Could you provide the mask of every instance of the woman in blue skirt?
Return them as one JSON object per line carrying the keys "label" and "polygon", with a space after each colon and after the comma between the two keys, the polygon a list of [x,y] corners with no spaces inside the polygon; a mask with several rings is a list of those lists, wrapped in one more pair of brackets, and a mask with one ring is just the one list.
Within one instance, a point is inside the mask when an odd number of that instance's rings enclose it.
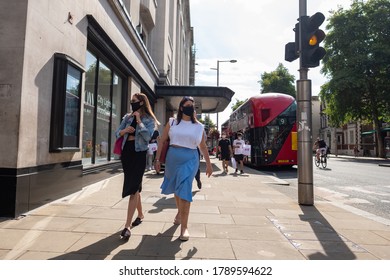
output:
{"label": "woman in blue skirt", "polygon": [[[209,178],[213,171],[209,157],[204,135],[204,128],[202,124],[195,119],[194,112],[194,99],[191,97],[185,97],[180,101],[177,118],[171,118],[165,126],[161,139],[162,143],[170,138],[170,146],[167,153],[165,165],[164,180],[161,186],[161,193],[167,195],[174,194],[178,212],[174,220],[174,224],[181,225],[181,229],[180,240],[185,241],[189,240],[188,225],[188,221],[190,206],[192,199],[192,183],[199,167],[199,154],[196,147],[198,147],[203,155],[206,162],[206,174]],[[161,167],[159,161],[162,145],[159,145],[156,155],[155,166],[156,171],[159,172]]]}

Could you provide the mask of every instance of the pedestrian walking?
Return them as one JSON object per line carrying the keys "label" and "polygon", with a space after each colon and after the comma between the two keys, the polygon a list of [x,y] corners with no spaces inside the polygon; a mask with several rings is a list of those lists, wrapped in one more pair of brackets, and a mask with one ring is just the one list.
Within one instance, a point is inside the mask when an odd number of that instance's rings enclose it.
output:
{"label": "pedestrian walking", "polygon": [[222,160],[223,173],[228,173],[228,168],[230,160],[231,157],[233,153],[232,152],[231,144],[230,140],[226,138],[226,134],[224,131],[222,134],[222,137],[219,142],[218,145],[219,152],[220,156],[220,160]]}
{"label": "pedestrian walking", "polygon": [[158,145],[159,131],[157,130],[156,129],[153,133],[151,140],[149,142],[147,154],[147,161],[146,170],[149,171],[153,170],[154,168],[153,161],[154,163],[155,156],[157,149]]}
{"label": "pedestrian walking", "polygon": [[[198,189],[201,189],[202,187],[202,183],[200,177],[200,163],[197,171],[197,172],[195,176],[195,180],[197,181],[197,185]],[[200,159],[200,153],[201,155],[199,148],[197,147],[198,154],[199,156],[199,161]]]}
{"label": "pedestrian walking", "polygon": [[235,174],[237,174],[238,170],[238,166],[240,165],[240,174],[242,174],[244,173],[243,168],[243,163],[244,153],[243,155],[244,150],[245,142],[242,138],[242,133],[238,132],[240,133],[237,133],[237,140],[236,138],[233,142],[234,152],[234,156],[237,165],[235,170]]}
{"label": "pedestrian walking", "polygon": [[[197,186],[199,190],[202,188],[202,183],[200,177],[200,163],[197,171],[197,172],[195,176],[195,180],[197,181]],[[198,146],[197,149],[199,157],[199,162],[201,158],[201,154]],[[194,113],[194,117],[197,121],[197,115],[195,110]],[[206,135],[203,136],[205,136],[205,140],[207,140]]]}
{"label": "pedestrian walking", "polygon": [[358,157],[359,153],[358,145],[355,145],[354,148],[354,156],[357,157]]}
{"label": "pedestrian walking", "polygon": [[[116,132],[116,137],[123,137],[121,160],[124,173],[124,180],[122,194],[122,198],[129,196],[126,222],[124,228],[121,233],[121,238],[127,239],[131,236],[130,226],[136,226],[140,224],[144,217],[142,207],[140,194],[142,190],[142,179],[145,171],[146,161],[146,154],[148,149],[148,145],[154,131],[159,123],[152,110],[146,95],[142,93],[135,93],[132,97],[130,103],[133,112],[126,114]],[[131,224],[136,208],[137,210],[137,218]]]}
{"label": "pedestrian walking", "polygon": [[[176,204],[178,211],[174,220],[174,224],[181,225],[180,236],[180,240],[185,241],[189,240],[188,222],[190,207],[192,200],[192,184],[195,176],[199,168],[199,155],[197,146],[204,157],[206,162],[206,174],[209,178],[213,172],[205,141],[203,125],[197,121],[194,115],[194,99],[191,97],[183,97],[179,105],[177,117],[169,120],[164,129],[161,139],[162,143],[170,138],[170,145],[166,156],[164,178],[161,188],[161,193],[167,195],[174,194]],[[159,171],[161,167],[159,160],[162,148],[160,144],[157,151],[155,165],[156,171]]]}

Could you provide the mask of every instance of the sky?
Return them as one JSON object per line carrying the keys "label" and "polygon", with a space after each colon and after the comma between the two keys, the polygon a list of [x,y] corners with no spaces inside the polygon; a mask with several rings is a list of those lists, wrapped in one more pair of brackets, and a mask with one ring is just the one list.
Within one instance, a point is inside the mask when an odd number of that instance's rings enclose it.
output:
{"label": "sky", "polygon": [[[235,93],[231,102],[224,112],[219,113],[219,126],[228,119],[232,111],[230,107],[238,100],[242,100],[259,94],[261,89],[259,82],[262,73],[274,71],[281,62],[295,78],[299,80],[299,60],[288,62],[284,60],[285,44],[295,41],[295,34],[293,30],[299,16],[299,0],[190,0],[190,15],[191,25],[194,29],[194,41],[196,54],[195,81],[195,86],[217,86],[217,61],[235,59],[237,63],[219,62],[219,86],[229,87]],[[307,0],[307,15],[312,15],[319,11],[324,14],[326,19],[320,28],[325,31],[330,10],[337,10],[339,6],[349,10],[352,0]],[[321,65],[308,71],[308,77],[312,82],[312,95],[318,95],[321,85],[327,81],[326,77],[320,73]],[[216,125],[216,114],[211,114],[210,117]]]}

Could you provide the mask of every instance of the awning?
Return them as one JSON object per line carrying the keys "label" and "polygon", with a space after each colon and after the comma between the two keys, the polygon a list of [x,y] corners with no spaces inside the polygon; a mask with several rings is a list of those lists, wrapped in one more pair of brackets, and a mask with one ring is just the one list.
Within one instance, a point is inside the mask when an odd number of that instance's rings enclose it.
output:
{"label": "awning", "polygon": [[375,130],[369,130],[371,131],[362,132],[361,135],[363,136],[367,136],[375,133],[377,131]]}
{"label": "awning", "polygon": [[[377,131],[375,130],[369,130],[371,131],[362,132],[361,135],[363,136],[367,136],[375,133]],[[390,127],[384,127],[386,128],[381,128],[381,132],[385,132],[390,131]]]}
{"label": "awning", "polygon": [[197,113],[216,113],[224,111],[231,101],[231,100],[234,95],[233,91],[226,87],[204,86],[156,86],[156,95],[160,98],[164,98],[167,103],[167,108],[171,110],[177,110],[179,104],[183,96],[190,96],[194,97]]}

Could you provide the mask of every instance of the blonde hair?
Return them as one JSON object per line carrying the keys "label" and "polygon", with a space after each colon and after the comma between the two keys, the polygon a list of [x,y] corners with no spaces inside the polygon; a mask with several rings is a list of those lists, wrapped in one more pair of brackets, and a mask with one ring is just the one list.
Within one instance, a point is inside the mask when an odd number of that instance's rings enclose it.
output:
{"label": "blonde hair", "polygon": [[144,113],[150,116],[155,120],[156,126],[159,125],[160,125],[160,123],[157,119],[152,109],[149,101],[146,95],[142,93],[136,93],[132,95],[134,96],[141,102],[143,102],[144,106],[143,106],[139,109]]}

